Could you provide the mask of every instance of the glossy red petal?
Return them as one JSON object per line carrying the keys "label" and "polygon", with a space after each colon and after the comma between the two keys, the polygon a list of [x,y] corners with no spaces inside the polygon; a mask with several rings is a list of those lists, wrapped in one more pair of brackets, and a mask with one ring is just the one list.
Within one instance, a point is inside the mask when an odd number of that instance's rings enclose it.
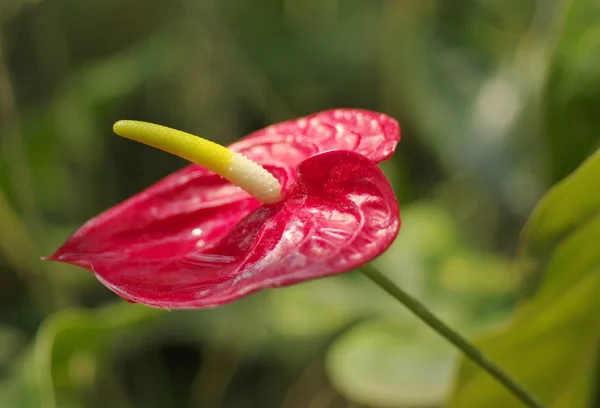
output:
{"label": "glossy red petal", "polygon": [[[175,256],[188,251],[198,243],[198,238],[209,245],[219,240],[231,226],[259,206],[258,202],[236,187],[207,170],[195,165],[190,165],[172,174],[140,193],[87,222],[49,259],[76,263],[71,254],[77,254],[75,258],[82,254],[117,254],[125,251],[137,253],[159,251]],[[362,154],[377,162],[389,158],[400,138],[398,123],[394,119],[379,113],[357,109],[337,109],[318,113],[302,118],[279,123],[253,133],[230,147],[264,166],[277,177],[285,190],[295,178],[296,167],[300,162],[317,153],[333,149],[348,149]]]}
{"label": "glossy red petal", "polygon": [[[79,264],[87,264],[104,284],[126,299],[160,308],[194,308],[215,306],[229,302],[262,288],[284,286],[350,270],[378,256],[389,246],[397,234],[400,224],[398,205],[390,185],[383,173],[374,162],[360,154],[348,151],[330,151],[312,157],[300,163],[297,170],[298,177],[290,187],[283,201],[275,205],[261,206],[240,221],[214,246],[208,245],[197,237],[198,247],[189,244],[187,252],[166,250],[161,245],[170,246],[170,242],[157,243],[151,251],[142,246],[129,248],[126,252],[69,253],[70,261]],[[221,219],[220,214],[214,214],[217,220]]]}
{"label": "glossy red petal", "polygon": [[[198,166],[189,166],[168,176],[147,189],[90,220],[75,232],[56,253],[47,259],[71,263],[90,269],[89,263],[81,260],[87,256],[153,257],[158,256],[177,256],[187,253],[202,244],[208,247],[217,243],[229,230],[236,223],[258,207],[260,203],[245,192],[217,175]],[[274,167],[267,168],[279,178],[280,182],[285,183],[287,171]]]}
{"label": "glossy red petal", "polygon": [[297,164],[315,154],[330,150],[349,150],[363,155],[378,163],[388,159],[393,153],[400,138],[400,128],[396,120],[384,114],[362,109],[334,109],[317,113],[304,117],[272,125],[253,133],[229,147],[246,155],[253,160],[261,164],[275,164],[281,167],[295,168]]}

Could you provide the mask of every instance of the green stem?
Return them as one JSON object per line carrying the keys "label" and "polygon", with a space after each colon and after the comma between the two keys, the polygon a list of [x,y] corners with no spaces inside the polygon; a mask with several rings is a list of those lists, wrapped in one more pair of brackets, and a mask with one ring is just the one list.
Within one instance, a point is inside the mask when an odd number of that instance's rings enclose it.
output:
{"label": "green stem", "polygon": [[426,324],[454,345],[470,359],[502,384],[517,398],[530,408],[544,408],[544,404],[534,395],[522,386],[512,377],[488,358],[478,349],[463,337],[440,320],[419,301],[405,292],[398,286],[374,267],[368,263],[359,268],[363,273],[389,294],[404,305]]}

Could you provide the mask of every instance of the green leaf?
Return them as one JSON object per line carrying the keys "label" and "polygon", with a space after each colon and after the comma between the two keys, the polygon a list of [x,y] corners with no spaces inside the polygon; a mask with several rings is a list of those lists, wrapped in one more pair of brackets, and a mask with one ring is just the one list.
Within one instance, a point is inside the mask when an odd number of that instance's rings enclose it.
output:
{"label": "green leaf", "polygon": [[96,311],[66,310],[51,315],[41,326],[33,347],[26,352],[12,369],[12,376],[0,383],[0,399],[6,401],[3,397],[15,402],[12,406],[53,408],[67,406],[82,406],[80,392],[94,385],[97,374],[109,360],[104,357],[117,348],[126,349],[134,346],[136,337],[141,329],[156,321],[156,318],[165,312],[156,309],[121,302]]}
{"label": "green leaf", "polygon": [[[600,155],[596,154],[569,177],[551,190],[541,201],[524,230],[521,249],[521,260],[535,263],[539,269],[545,271],[544,281],[536,295],[519,308],[513,321],[508,327],[477,340],[475,344],[525,386],[552,407],[587,407],[589,402],[594,359],[600,328],[600,319],[597,312],[600,307],[600,252],[597,247],[600,240],[600,201],[589,192],[597,188],[600,174]],[[515,406],[516,399],[488,375],[464,360],[449,407],[470,407],[475,406],[496,407]]]}
{"label": "green leaf", "polygon": [[590,194],[600,181],[600,149],[573,173],[551,189],[539,203],[523,231],[521,244],[523,252],[527,255],[537,257],[541,256],[557,244],[564,234],[584,223],[591,215],[600,212],[600,194]]}
{"label": "green leaf", "polygon": [[[356,302],[356,298],[362,293],[356,283],[344,276],[337,276],[329,279],[316,280],[302,284],[270,291],[266,294],[269,304],[267,316],[271,321],[274,331],[287,339],[302,339],[321,338],[332,334],[356,319],[362,314],[366,313],[364,304]],[[372,300],[376,301],[374,295]]]}
{"label": "green leaf", "polygon": [[[523,230],[519,250],[519,261],[530,268],[526,290],[530,292],[544,272],[561,274],[559,270],[548,268],[548,264],[559,242],[583,225],[587,223],[600,213],[600,195],[592,193],[600,184],[600,149],[574,172],[550,190],[536,207],[531,217]],[[544,290],[562,290],[562,285],[550,285],[546,284]],[[576,281],[577,277],[572,272],[563,276],[566,281]],[[548,277],[549,282],[555,278]]]}
{"label": "green leaf", "polygon": [[387,321],[371,321],[361,324],[345,333],[331,347],[327,356],[327,370],[330,379],[337,390],[351,400],[371,406],[428,406],[440,404],[445,398],[450,387],[456,354],[452,347],[443,339],[419,323],[413,320],[410,325]]}
{"label": "green leaf", "polygon": [[[600,289],[600,271],[596,270],[555,302],[551,309],[547,308],[538,309],[537,316],[530,318],[518,318],[506,329],[480,339],[474,343],[491,358],[550,406],[562,401],[562,405],[572,408],[583,407],[587,405],[574,405],[571,393],[580,383],[588,381],[590,356],[594,353],[598,334],[600,327],[597,311],[600,306],[600,298],[596,295]],[[455,390],[448,407],[474,407],[499,408],[520,406],[512,395],[496,381],[471,363],[464,359]]]}

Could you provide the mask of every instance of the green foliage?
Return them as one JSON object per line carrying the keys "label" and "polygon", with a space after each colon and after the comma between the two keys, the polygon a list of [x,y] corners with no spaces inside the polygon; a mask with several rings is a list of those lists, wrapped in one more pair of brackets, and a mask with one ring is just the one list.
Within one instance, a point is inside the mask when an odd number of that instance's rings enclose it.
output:
{"label": "green foliage", "polygon": [[[600,320],[597,312],[600,305],[600,252],[597,247],[600,240],[600,201],[590,198],[589,192],[595,188],[600,180],[600,154],[596,153],[572,175],[552,189],[542,200],[525,228],[521,245],[524,256],[544,265],[546,270],[542,285],[535,296],[523,304],[507,328],[479,339],[476,344],[497,362],[551,406],[564,407],[587,407],[590,401],[592,367],[590,357],[596,355],[597,341],[600,331]],[[515,403],[513,397],[486,374],[464,361],[450,406],[455,407],[485,406],[490,407],[505,407]]]}
{"label": "green foliage", "polygon": [[336,388],[355,401],[369,405],[393,407],[402,406],[436,406],[443,402],[450,387],[456,352],[447,342],[425,327],[414,321],[409,325],[386,321],[369,321],[351,329],[334,343],[328,355],[327,363],[332,381]]}
{"label": "green foliage", "polygon": [[[572,174],[551,189],[538,205],[523,231],[518,260],[528,271],[526,293],[536,295],[524,301],[510,325],[505,329],[481,338],[476,343],[494,359],[553,407],[588,407],[591,401],[593,388],[594,362],[600,330],[600,321],[597,316],[600,273],[600,200],[595,192],[600,178],[600,151],[597,151]],[[599,124],[595,110],[597,95],[596,91],[598,66],[596,33],[600,20],[597,12],[590,12],[591,3],[584,1],[565,1],[561,32],[557,42],[545,96],[546,125],[554,177],[561,177],[573,169],[583,155],[587,155],[598,141],[597,128]],[[450,406],[505,406],[513,400],[484,374],[465,361],[462,368]]]}
{"label": "green foliage", "polygon": [[44,322],[33,345],[23,353],[17,364],[12,368],[13,376],[0,383],[0,397],[4,402],[16,407],[41,407],[48,408],[68,406],[81,406],[85,403],[86,390],[93,386],[97,376],[102,374],[110,360],[105,358],[117,350],[129,349],[139,338],[140,330],[154,320],[161,312],[154,309],[121,303],[98,311],[72,311],[66,310],[55,314]]}
{"label": "green foliage", "polygon": [[[591,245],[584,258],[579,258],[580,263],[586,261],[582,268],[577,268],[577,264],[569,265],[570,259],[584,254],[573,252],[581,250],[578,246],[581,242],[593,242],[595,230],[594,224],[598,224],[600,211],[600,199],[597,194],[589,194],[600,180],[600,151],[598,151],[570,176],[550,190],[537,207],[523,231],[520,250],[520,260],[522,264],[529,266],[530,281],[544,279],[558,282],[553,286],[545,284],[540,296],[552,297],[580,278],[597,260],[598,253]],[[561,256],[563,261],[554,266],[552,261]],[[569,266],[570,273],[564,274],[564,266]],[[573,238],[567,241],[570,234]],[[571,243],[568,247],[567,242]]]}
{"label": "green foliage", "polygon": [[[597,294],[600,289],[600,200],[596,190],[600,182],[600,150],[596,152],[574,171],[581,158],[589,154],[598,143],[598,94],[596,90],[599,83],[597,50],[600,15],[589,1],[564,1],[557,18],[561,21],[544,96],[544,125],[549,142],[552,178],[558,179],[573,172],[550,190],[537,206],[522,233],[518,261],[527,272],[524,289],[526,297],[509,326],[481,338],[476,342],[486,353],[552,407],[589,407],[593,399],[597,343],[600,327],[597,311],[600,305]],[[488,377],[464,360],[450,405],[454,407],[487,406],[500,407],[515,404],[514,399]]]}

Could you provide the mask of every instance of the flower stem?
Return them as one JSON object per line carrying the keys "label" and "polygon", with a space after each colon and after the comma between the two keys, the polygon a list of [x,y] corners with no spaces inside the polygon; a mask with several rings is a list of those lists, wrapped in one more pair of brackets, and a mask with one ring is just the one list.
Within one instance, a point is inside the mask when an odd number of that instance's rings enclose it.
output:
{"label": "flower stem", "polygon": [[522,386],[512,377],[487,357],[471,343],[439,319],[420,302],[403,290],[369,263],[360,267],[361,272],[368,277],[385,291],[405,306],[426,324],[454,345],[476,364],[505,386],[512,394],[530,408],[544,408],[544,404],[534,395]]}

